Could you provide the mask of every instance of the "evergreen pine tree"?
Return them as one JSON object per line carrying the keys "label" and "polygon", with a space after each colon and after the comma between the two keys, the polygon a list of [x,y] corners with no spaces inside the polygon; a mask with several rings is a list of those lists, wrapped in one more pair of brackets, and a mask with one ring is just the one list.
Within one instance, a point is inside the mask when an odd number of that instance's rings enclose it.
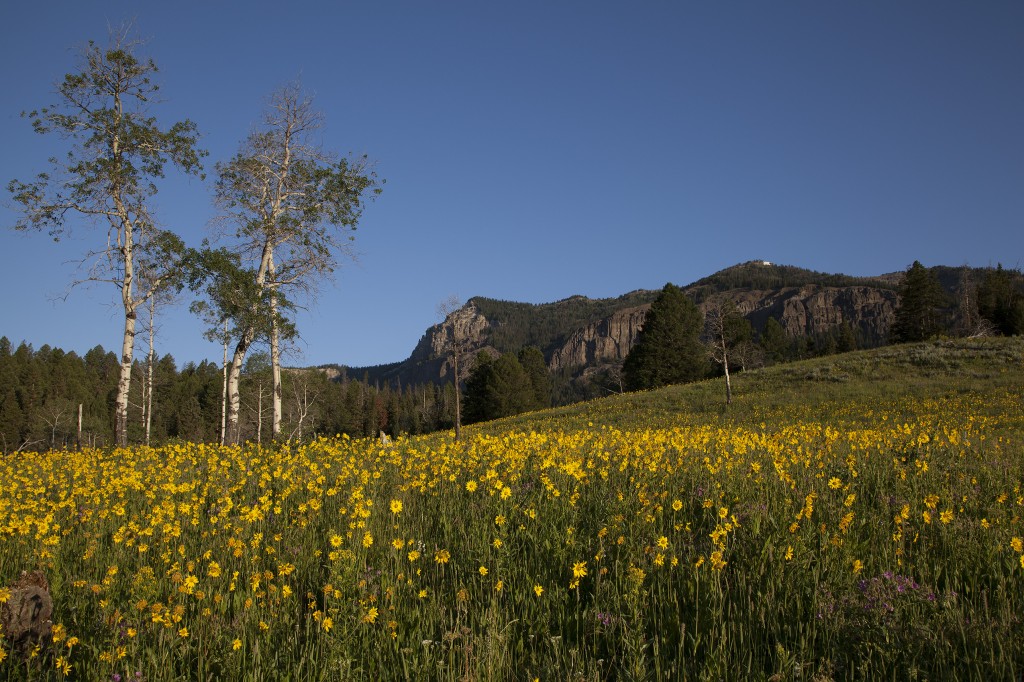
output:
{"label": "evergreen pine tree", "polygon": [[857,349],[859,345],[856,332],[853,327],[849,322],[845,322],[840,325],[838,330],[837,347],[838,351],[842,353],[849,352]]}
{"label": "evergreen pine tree", "polygon": [[469,374],[465,382],[464,397],[464,415],[465,423],[469,424],[492,419],[498,411],[498,406],[491,388],[494,383],[494,361],[489,352],[481,351],[476,356]]}
{"label": "evergreen pine tree", "polygon": [[979,314],[994,325],[999,333],[1008,336],[1024,334],[1024,294],[1022,290],[1024,279],[1019,271],[1004,269],[1000,263],[996,269],[988,272],[978,290],[977,297]]}
{"label": "evergreen pine tree", "polygon": [[760,335],[760,343],[764,351],[767,360],[771,363],[776,363],[783,362],[791,344],[780,322],[775,317],[769,317]]}
{"label": "evergreen pine tree", "polygon": [[891,332],[891,340],[896,343],[912,342],[925,340],[940,333],[942,328],[941,308],[944,302],[944,295],[938,277],[918,261],[914,261],[905,274],[901,292],[901,302],[896,311],[894,323]]}
{"label": "evergreen pine tree", "polygon": [[647,313],[637,341],[627,356],[623,368],[625,387],[629,390],[641,390],[676,383],[688,382],[703,378],[708,372],[708,363],[704,348],[699,339],[703,326],[703,318],[699,309],[677,286],[667,283]]}
{"label": "evergreen pine tree", "polygon": [[532,390],[532,403],[529,409],[543,409],[551,406],[551,395],[552,391],[550,375],[542,352],[537,347],[529,346],[519,351],[518,358],[519,362],[527,376]]}

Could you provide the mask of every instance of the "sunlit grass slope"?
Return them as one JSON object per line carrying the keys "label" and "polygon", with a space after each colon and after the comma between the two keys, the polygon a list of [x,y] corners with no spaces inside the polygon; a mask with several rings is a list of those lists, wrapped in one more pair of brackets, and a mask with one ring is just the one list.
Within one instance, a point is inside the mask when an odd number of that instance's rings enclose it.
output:
{"label": "sunlit grass slope", "polygon": [[29,453],[0,460],[0,583],[10,585],[23,569],[43,569],[54,600],[53,643],[23,654],[3,642],[0,679],[166,680],[185,679],[640,680],[1019,679],[1024,672],[1024,400],[1024,339],[938,342],[848,354],[739,374],[734,380],[734,403],[726,410],[722,380],[622,396],[472,427],[458,444],[446,433],[382,443],[329,438],[301,446],[223,448],[199,444],[68,453]]}

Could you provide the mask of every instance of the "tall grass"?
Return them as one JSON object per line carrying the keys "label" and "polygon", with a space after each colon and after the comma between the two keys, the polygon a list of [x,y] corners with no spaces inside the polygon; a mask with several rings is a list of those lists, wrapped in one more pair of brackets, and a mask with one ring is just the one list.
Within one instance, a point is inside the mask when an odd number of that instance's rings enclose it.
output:
{"label": "tall grass", "polygon": [[0,679],[165,680],[190,679],[288,680],[389,679],[490,680],[640,680],[1019,679],[1024,672],[1024,523],[1024,403],[1021,399],[1023,342],[1004,340],[937,343],[845,355],[739,375],[734,405],[726,411],[718,381],[625,396],[479,426],[458,444],[447,434],[397,440],[391,445],[333,437],[298,446],[222,448],[203,444],[65,453],[27,453],[0,461],[0,580],[9,586],[23,570],[42,569],[50,580],[55,624],[52,641],[22,654],[3,641]]}

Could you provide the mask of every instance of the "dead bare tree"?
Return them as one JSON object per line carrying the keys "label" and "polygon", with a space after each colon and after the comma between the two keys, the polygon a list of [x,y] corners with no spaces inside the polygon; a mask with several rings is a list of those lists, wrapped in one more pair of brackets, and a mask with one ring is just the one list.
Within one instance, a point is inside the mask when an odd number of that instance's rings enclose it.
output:
{"label": "dead bare tree", "polygon": [[463,326],[459,324],[458,314],[464,307],[459,296],[452,295],[437,305],[437,313],[442,320],[439,331],[442,335],[442,349],[452,366],[452,377],[455,400],[455,440],[461,440],[461,385],[468,375],[468,367],[467,356],[469,348],[469,340],[465,334]]}
{"label": "dead bare tree", "polygon": [[57,431],[65,421],[72,413],[72,406],[68,401],[64,400],[55,399],[53,400],[48,400],[43,406],[42,410],[43,414],[42,419],[51,430],[50,449],[56,449],[56,439]]}
{"label": "dead bare tree", "polygon": [[723,368],[726,388],[726,403],[731,404],[732,395],[730,371],[730,358],[736,345],[750,338],[750,323],[742,317],[732,301],[723,297],[713,297],[702,304],[705,316],[704,340],[709,358]]}
{"label": "dead bare tree", "polygon": [[303,428],[306,421],[311,416],[311,412],[316,404],[319,397],[319,392],[311,388],[305,372],[290,370],[292,387],[295,422],[295,425],[287,440],[290,442],[296,438],[301,442],[303,435]]}
{"label": "dead bare tree", "polygon": [[749,369],[764,367],[765,355],[763,348],[758,344],[749,339],[738,342],[733,350],[733,357],[740,367],[741,371],[745,372]]}
{"label": "dead bare tree", "polygon": [[[144,375],[141,380],[142,389],[141,394],[141,419],[145,445],[150,445],[151,439],[154,393],[154,379],[156,359],[155,341],[160,328],[157,322],[157,312],[158,306],[167,305],[174,302],[176,294],[175,287],[166,285],[166,280],[164,286],[149,284],[147,289],[152,292],[146,301],[145,316],[142,320],[142,329],[146,335],[145,339],[146,357]],[[139,278],[141,282],[149,283],[151,275],[144,267],[140,272]]]}
{"label": "dead bare tree", "polygon": [[975,336],[979,330],[979,323],[982,319],[978,313],[977,296],[977,286],[974,282],[973,274],[971,268],[965,264],[959,270],[958,282],[955,290],[956,302],[955,323],[960,336]]}

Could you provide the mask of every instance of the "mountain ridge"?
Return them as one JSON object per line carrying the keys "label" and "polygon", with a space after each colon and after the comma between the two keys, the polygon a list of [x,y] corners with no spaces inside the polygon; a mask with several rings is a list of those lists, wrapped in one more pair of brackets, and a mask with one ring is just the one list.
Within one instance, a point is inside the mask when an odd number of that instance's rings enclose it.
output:
{"label": "mountain ridge", "polygon": [[[427,328],[407,359],[375,366],[355,367],[340,365],[320,366],[335,376],[405,385],[418,383],[450,381],[450,368],[442,350],[441,338],[453,324],[461,327],[460,334],[469,340],[471,354],[486,349],[494,353],[514,352],[527,345],[540,348],[552,372],[578,376],[601,367],[613,367],[622,362],[638,335],[646,310],[660,290],[635,289],[620,296],[594,299],[578,294],[548,303],[533,304],[474,296],[445,320]],[[864,277],[827,273],[760,260],[739,263],[706,276],[681,288],[699,304],[711,296],[728,294],[759,332],[768,317],[778,317],[789,335],[826,333],[833,325],[849,322],[859,327],[867,345],[881,345],[898,301],[897,289],[903,272]]]}

